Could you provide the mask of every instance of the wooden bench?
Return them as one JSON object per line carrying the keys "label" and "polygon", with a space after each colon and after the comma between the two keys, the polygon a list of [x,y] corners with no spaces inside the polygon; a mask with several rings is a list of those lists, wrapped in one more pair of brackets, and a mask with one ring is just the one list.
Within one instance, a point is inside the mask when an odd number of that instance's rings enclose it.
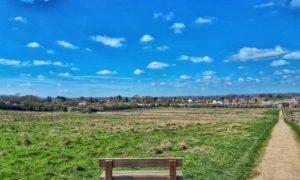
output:
{"label": "wooden bench", "polygon": [[[182,166],[183,162],[183,158],[174,158],[169,158],[109,158],[99,159],[99,166],[104,167],[105,171],[100,175],[100,180],[182,180],[183,176],[181,172],[176,171],[176,168]],[[139,167],[169,167],[169,171],[113,171],[113,167],[132,167],[130,168]]]}

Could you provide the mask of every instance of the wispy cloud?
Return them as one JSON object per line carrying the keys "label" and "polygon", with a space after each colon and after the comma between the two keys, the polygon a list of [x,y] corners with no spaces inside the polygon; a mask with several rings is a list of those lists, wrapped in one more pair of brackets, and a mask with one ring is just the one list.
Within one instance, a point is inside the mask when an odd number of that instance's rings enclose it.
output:
{"label": "wispy cloud", "polygon": [[169,67],[170,65],[166,63],[154,61],[155,62],[151,62],[151,63],[147,65],[147,68],[152,69],[163,69]]}
{"label": "wispy cloud", "polygon": [[256,61],[270,58],[274,58],[284,54],[288,52],[280,46],[278,46],[273,49],[261,49],[254,47],[244,47],[240,49],[238,53],[235,54],[230,57],[230,60],[234,60],[247,61],[252,60]]}
{"label": "wispy cloud", "polygon": [[187,75],[182,75],[181,74],[180,79],[185,80],[191,79],[191,76]]}
{"label": "wispy cloud", "polygon": [[51,61],[39,60],[34,60],[33,63],[34,66],[49,65],[52,65],[52,62]]}
{"label": "wispy cloud", "polygon": [[38,75],[36,76],[37,80],[44,80],[45,78],[45,76],[43,75]]}
{"label": "wispy cloud", "polygon": [[72,67],[71,70],[74,71],[80,71],[80,68]]}
{"label": "wispy cloud", "polygon": [[280,59],[282,60],[271,61],[273,62],[269,65],[275,67],[287,65],[289,64],[286,60]]}
{"label": "wispy cloud", "polygon": [[62,77],[71,77],[71,74],[67,72],[63,73],[58,73],[57,76]]}
{"label": "wispy cloud", "polygon": [[56,51],[52,50],[49,49],[45,51],[49,54],[54,54],[55,52]]}
{"label": "wispy cloud", "polygon": [[276,4],[272,1],[269,2],[260,4],[259,4],[252,6],[255,8],[265,8],[274,6]]}
{"label": "wispy cloud", "polygon": [[289,53],[288,53],[283,56],[284,59],[293,60],[298,60],[299,59],[300,61],[300,51],[294,51]]}
{"label": "wispy cloud", "polygon": [[287,75],[294,74],[297,72],[295,70],[285,69],[281,70],[278,70],[273,73],[276,75]]}
{"label": "wispy cloud", "polygon": [[173,23],[173,25],[169,28],[172,29],[175,34],[179,34],[182,33],[182,32],[186,27],[184,23],[176,22],[177,23]]}
{"label": "wispy cloud", "polygon": [[102,75],[110,75],[117,74],[117,71],[105,70],[101,70],[97,72],[97,74]]}
{"label": "wispy cloud", "polygon": [[94,52],[89,48],[85,48],[86,51],[89,52]]}
{"label": "wispy cloud", "polygon": [[205,80],[210,80],[214,78],[216,74],[216,72],[214,71],[204,71],[202,74],[202,79]]}
{"label": "wispy cloud", "polygon": [[21,2],[28,3],[34,3],[36,1],[34,0],[20,0]]}
{"label": "wispy cloud", "polygon": [[196,57],[191,57],[187,55],[181,55],[178,59],[182,61],[185,61],[189,60],[194,63],[211,63],[213,62],[213,58],[209,57],[210,56]]}
{"label": "wispy cloud", "polygon": [[171,12],[165,14],[161,12],[157,12],[153,14],[153,18],[160,18],[164,20],[169,21],[173,19],[174,18],[174,14],[175,13]]}
{"label": "wispy cloud", "polygon": [[212,23],[213,19],[212,17],[198,17],[195,21],[196,24],[208,24]]}
{"label": "wispy cloud", "polygon": [[300,0],[291,0],[290,2],[290,6],[293,8],[300,8]]}
{"label": "wispy cloud", "polygon": [[182,61],[186,61],[190,59],[190,57],[186,55],[181,55],[178,59]]}
{"label": "wispy cloud", "polygon": [[209,63],[213,62],[213,58],[212,58],[208,56],[204,56],[202,57],[190,57],[191,62],[196,63]]}
{"label": "wispy cloud", "polygon": [[154,40],[154,37],[150,36],[152,35],[147,34],[143,35],[140,39],[140,43],[141,42],[145,43],[150,42]]}
{"label": "wispy cloud", "polygon": [[18,60],[14,60],[0,59],[0,65],[5,65],[16,66],[20,66],[22,62]]}
{"label": "wispy cloud", "polygon": [[11,22],[12,21],[23,23],[26,23],[27,22],[27,18],[21,16],[17,16],[17,17],[10,18]]}
{"label": "wispy cloud", "polygon": [[135,69],[133,73],[135,75],[140,75],[144,73],[144,71],[140,69]]}
{"label": "wispy cloud", "polygon": [[72,44],[72,43],[62,40],[58,40],[57,43],[59,45],[65,48],[72,49],[78,49],[79,47]]}
{"label": "wispy cloud", "polygon": [[118,48],[123,46],[123,44],[122,44],[125,40],[126,39],[122,37],[116,38],[114,38],[106,36],[102,36],[96,35],[97,36],[92,36],[91,39],[92,40],[96,42],[103,43],[101,44],[106,45],[114,48]]}
{"label": "wispy cloud", "polygon": [[31,77],[31,74],[20,74],[21,77]]}
{"label": "wispy cloud", "polygon": [[159,51],[165,51],[169,49],[169,47],[165,45],[161,46],[158,46],[156,49]]}
{"label": "wispy cloud", "polygon": [[70,65],[67,64],[63,64],[62,62],[58,61],[53,62],[49,60],[34,60],[32,64],[32,65],[37,66],[50,65],[57,66],[66,67]]}
{"label": "wispy cloud", "polygon": [[32,48],[38,48],[42,46],[37,42],[31,42],[27,44],[27,47]]}

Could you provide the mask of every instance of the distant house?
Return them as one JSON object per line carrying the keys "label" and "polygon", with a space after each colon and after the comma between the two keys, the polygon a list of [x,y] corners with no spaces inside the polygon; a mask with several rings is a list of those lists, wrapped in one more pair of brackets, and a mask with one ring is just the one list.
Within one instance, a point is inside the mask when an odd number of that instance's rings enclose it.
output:
{"label": "distant house", "polygon": [[82,101],[78,103],[78,106],[86,106],[87,104],[87,102],[86,101]]}

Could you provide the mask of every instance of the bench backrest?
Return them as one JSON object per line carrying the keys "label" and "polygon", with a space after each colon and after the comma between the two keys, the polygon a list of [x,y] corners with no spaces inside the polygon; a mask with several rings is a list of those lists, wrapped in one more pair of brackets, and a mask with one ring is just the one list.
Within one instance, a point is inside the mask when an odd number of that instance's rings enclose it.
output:
{"label": "bench backrest", "polygon": [[176,161],[176,166],[178,167],[182,166],[183,162],[183,159],[181,158],[165,157],[167,158],[102,158],[99,159],[99,163],[100,167],[105,167],[105,162],[107,161],[111,161],[112,163],[112,167],[169,167],[170,163],[169,165],[170,160],[172,160]]}

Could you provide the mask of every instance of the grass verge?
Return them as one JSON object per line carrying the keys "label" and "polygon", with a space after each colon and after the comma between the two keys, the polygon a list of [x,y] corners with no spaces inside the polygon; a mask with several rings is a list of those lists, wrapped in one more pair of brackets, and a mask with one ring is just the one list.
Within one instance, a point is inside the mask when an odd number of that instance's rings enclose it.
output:
{"label": "grass verge", "polygon": [[[299,125],[296,123],[290,120],[286,119],[285,120],[285,121],[295,132],[297,136],[298,140],[300,140],[300,125]],[[300,110],[296,111],[294,112],[300,112],[298,111]]]}

